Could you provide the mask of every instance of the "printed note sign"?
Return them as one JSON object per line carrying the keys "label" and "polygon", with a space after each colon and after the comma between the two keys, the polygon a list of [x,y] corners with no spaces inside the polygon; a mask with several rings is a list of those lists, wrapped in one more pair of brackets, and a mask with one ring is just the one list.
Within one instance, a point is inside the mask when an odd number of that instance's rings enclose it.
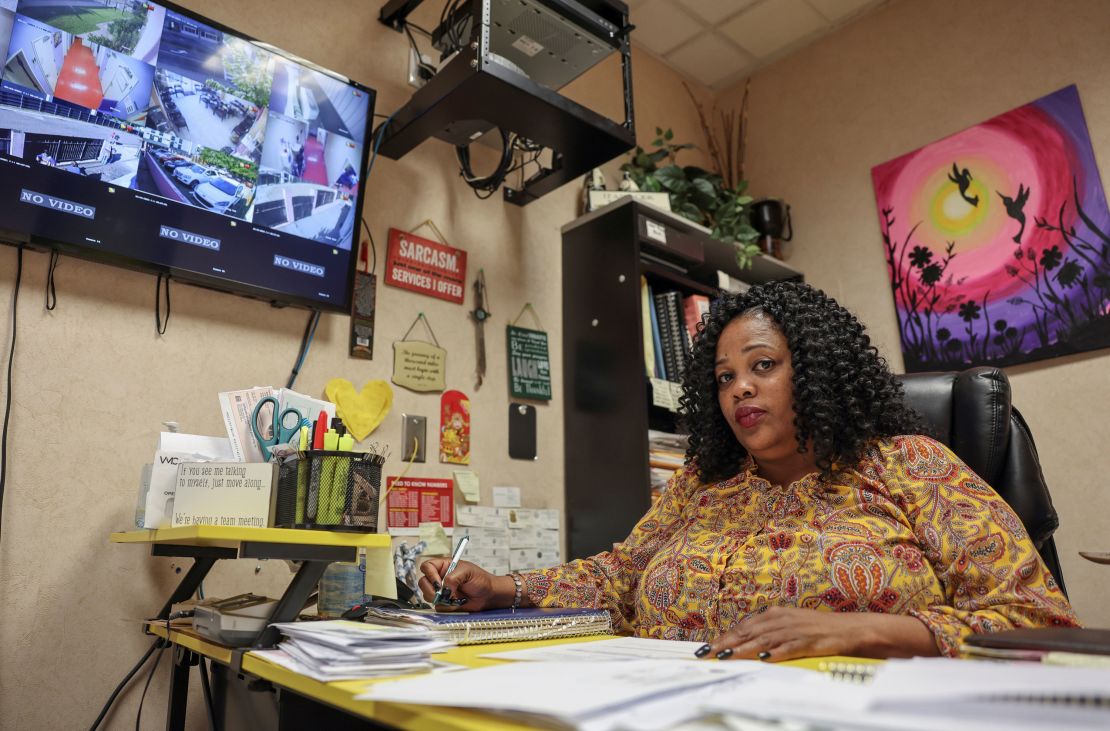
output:
{"label": "printed note sign", "polygon": [[396,229],[390,229],[387,250],[385,283],[397,287],[456,303],[463,303],[465,288],[467,252]]}
{"label": "printed note sign", "polygon": [[181,462],[178,466],[175,496],[173,502],[171,527],[195,526],[267,527],[273,523],[272,485],[276,482],[277,463],[231,463],[211,462],[203,463]]}
{"label": "printed note sign", "polygon": [[389,488],[387,501],[388,527],[392,529],[419,529],[421,523],[438,523],[447,528],[454,527],[454,485],[452,480],[448,479],[388,477],[387,481]]}
{"label": "printed note sign", "polygon": [[511,395],[516,398],[539,400],[551,400],[550,363],[548,349],[548,338],[546,332],[517,327],[510,325],[507,329],[510,387]]}
{"label": "printed note sign", "polygon": [[442,392],[445,388],[445,372],[446,350],[430,343],[422,341],[399,341],[394,343],[394,366],[392,380],[395,384],[416,392]]}

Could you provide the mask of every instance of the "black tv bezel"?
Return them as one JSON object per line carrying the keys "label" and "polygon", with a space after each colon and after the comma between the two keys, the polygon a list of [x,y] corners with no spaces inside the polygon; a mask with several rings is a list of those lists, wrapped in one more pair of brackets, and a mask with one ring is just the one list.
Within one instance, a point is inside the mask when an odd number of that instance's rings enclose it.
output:
{"label": "black tv bezel", "polygon": [[[361,238],[357,233],[352,241],[346,281],[346,295],[342,303],[335,303],[289,294],[239,281],[216,277],[190,270],[160,264],[30,233],[11,230],[0,226],[0,243],[40,251],[55,250],[74,257],[149,274],[164,274],[174,280],[217,291],[264,301],[276,307],[289,306],[321,311],[350,313]],[[363,221],[362,210],[365,198],[367,169],[373,136],[376,90],[350,78],[293,54],[175,3],[163,0],[150,0],[159,5],[221,31],[238,37],[262,50],[276,55],[350,85],[368,95],[368,116],[365,127],[360,168],[360,183],[356,203],[356,232]]]}

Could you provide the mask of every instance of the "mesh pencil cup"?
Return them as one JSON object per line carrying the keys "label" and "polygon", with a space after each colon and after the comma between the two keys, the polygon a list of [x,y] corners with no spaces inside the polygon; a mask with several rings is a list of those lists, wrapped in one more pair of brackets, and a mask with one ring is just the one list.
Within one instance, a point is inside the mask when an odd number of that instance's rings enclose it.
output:
{"label": "mesh pencil cup", "polygon": [[372,532],[377,531],[378,503],[384,457],[378,454],[342,451],[309,450],[287,457],[279,467],[277,499],[275,509],[275,527]]}

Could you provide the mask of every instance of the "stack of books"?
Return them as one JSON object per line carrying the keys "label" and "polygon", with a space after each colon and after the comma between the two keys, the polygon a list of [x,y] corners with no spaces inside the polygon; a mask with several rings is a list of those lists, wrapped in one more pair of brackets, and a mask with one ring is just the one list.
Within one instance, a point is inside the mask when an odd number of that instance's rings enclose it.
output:
{"label": "stack of books", "polygon": [[437,634],[418,627],[377,626],[358,622],[337,620],[331,621],[279,623],[274,625],[285,638],[277,649],[254,652],[262,658],[322,682],[404,674],[434,669],[439,663],[432,661],[431,654],[450,648],[454,643]]}
{"label": "stack of books", "polygon": [[649,442],[649,458],[652,501],[653,503],[661,497],[670,479],[676,470],[684,466],[686,450],[688,446],[688,435],[678,434],[656,430],[649,430],[648,436]]}
{"label": "stack of books", "polygon": [[709,312],[709,299],[704,295],[685,295],[677,290],[655,291],[645,277],[641,277],[641,292],[642,318],[645,348],[645,369],[648,377],[679,383],[689,358],[691,345],[697,332],[697,326],[703,315]]}

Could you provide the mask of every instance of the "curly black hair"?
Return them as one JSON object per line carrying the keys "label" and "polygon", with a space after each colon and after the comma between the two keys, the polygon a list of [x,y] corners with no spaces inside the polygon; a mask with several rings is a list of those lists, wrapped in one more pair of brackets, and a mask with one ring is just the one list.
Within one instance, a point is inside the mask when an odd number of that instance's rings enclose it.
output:
{"label": "curly black hair", "polygon": [[735,475],[747,453],[736,438],[719,407],[714,369],[718,341],[724,328],[738,316],[759,311],[772,319],[785,337],[791,354],[796,437],[802,453],[811,442],[818,467],[827,478],[834,464],[856,465],[869,441],[901,434],[924,433],[921,417],[903,402],[903,390],[856,317],[824,292],[799,282],[777,282],[754,286],[744,294],[722,294],[698,326],[690,361],[684,373],[682,402],[683,422],[690,434],[687,461],[693,460],[703,481],[717,481]]}

